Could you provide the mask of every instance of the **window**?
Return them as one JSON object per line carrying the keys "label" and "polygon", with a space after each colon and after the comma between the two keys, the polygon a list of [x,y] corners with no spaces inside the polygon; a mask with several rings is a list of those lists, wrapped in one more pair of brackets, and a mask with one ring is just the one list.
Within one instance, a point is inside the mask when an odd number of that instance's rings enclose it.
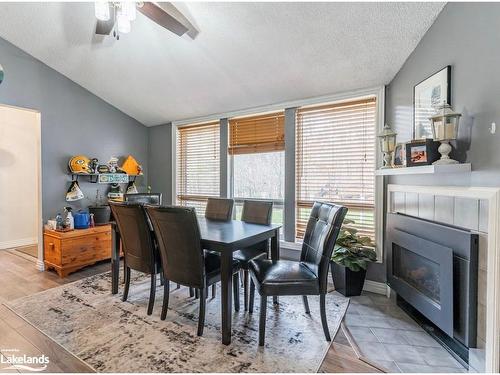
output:
{"label": "window", "polygon": [[296,127],[296,232],[297,238],[303,237],[312,205],[315,200],[332,202],[344,205],[349,208],[347,217],[355,221],[355,225],[361,234],[375,238],[375,143],[376,121],[376,98],[365,99],[307,108],[301,108],[297,110]]}
{"label": "window", "polygon": [[229,120],[229,153],[232,157],[232,184],[233,196],[236,201],[236,218],[241,218],[242,199],[265,199],[274,201],[274,205],[272,221],[276,223],[283,223],[284,175],[284,112],[269,114]]}
{"label": "window", "polygon": [[198,215],[204,215],[207,197],[219,197],[220,193],[220,127],[219,122],[215,122],[206,124],[178,127],[177,148],[177,204],[184,206],[191,206],[195,207]]}

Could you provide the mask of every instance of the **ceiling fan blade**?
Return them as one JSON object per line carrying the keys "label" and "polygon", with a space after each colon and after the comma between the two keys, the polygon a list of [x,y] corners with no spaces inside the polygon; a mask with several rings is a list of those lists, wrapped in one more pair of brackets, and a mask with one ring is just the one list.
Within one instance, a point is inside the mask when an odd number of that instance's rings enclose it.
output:
{"label": "ceiling fan blade", "polygon": [[190,29],[185,25],[173,15],[170,14],[168,10],[162,8],[166,4],[163,3],[144,2],[143,6],[137,8],[140,12],[155,22],[159,25],[179,36],[184,35]]}
{"label": "ceiling fan blade", "polygon": [[109,35],[113,29],[115,22],[115,10],[114,6],[110,5],[110,17],[108,21],[104,21],[98,20],[97,19],[95,33],[101,35]]}

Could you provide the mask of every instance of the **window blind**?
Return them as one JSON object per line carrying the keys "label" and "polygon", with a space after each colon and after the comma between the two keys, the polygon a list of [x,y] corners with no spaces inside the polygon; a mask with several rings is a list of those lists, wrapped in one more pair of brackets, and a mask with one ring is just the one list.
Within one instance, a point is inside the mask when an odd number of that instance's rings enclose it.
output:
{"label": "window blind", "polygon": [[177,146],[177,204],[184,206],[191,206],[196,208],[197,214],[204,215],[207,197],[219,197],[220,193],[220,127],[219,122],[205,123],[207,124],[186,126],[178,128]]}
{"label": "window blind", "polygon": [[284,112],[275,113],[229,120],[230,134],[229,147],[228,151],[230,155],[278,151],[282,151],[285,149],[284,134]]}
{"label": "window blind", "polygon": [[314,107],[297,109],[296,129],[296,238],[303,238],[312,205],[315,200],[324,201],[345,205],[349,208],[347,217],[355,221],[355,226],[360,234],[375,237],[374,207],[375,203],[375,164],[376,98],[364,99]]}

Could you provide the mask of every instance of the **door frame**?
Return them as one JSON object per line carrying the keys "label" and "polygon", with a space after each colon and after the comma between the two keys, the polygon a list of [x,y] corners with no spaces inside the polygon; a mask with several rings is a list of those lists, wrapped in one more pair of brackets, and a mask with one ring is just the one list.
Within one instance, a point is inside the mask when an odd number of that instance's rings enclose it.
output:
{"label": "door frame", "polygon": [[37,110],[4,104],[0,104],[0,107],[14,109],[22,111],[33,112],[36,116],[35,132],[36,142],[36,162],[35,160],[37,179],[36,177],[37,186],[34,190],[37,203],[37,218],[36,222],[38,223],[37,228],[37,255],[36,268],[43,272],[45,268],[44,264],[43,245],[43,201],[42,188],[42,165],[41,142],[41,112]]}

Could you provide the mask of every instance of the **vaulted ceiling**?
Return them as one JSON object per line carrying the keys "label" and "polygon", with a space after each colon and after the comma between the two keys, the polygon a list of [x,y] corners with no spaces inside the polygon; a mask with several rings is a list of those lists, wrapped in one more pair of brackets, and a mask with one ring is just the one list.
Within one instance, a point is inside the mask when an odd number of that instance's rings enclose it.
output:
{"label": "vaulted ceiling", "polygon": [[122,36],[119,40],[94,36],[95,20],[93,3],[0,3],[0,36],[20,48],[147,126],[183,119],[386,84],[393,78],[442,9],[444,3],[174,3],[198,28],[201,32],[194,41],[187,36],[179,37],[162,28],[139,13],[130,33]]}

